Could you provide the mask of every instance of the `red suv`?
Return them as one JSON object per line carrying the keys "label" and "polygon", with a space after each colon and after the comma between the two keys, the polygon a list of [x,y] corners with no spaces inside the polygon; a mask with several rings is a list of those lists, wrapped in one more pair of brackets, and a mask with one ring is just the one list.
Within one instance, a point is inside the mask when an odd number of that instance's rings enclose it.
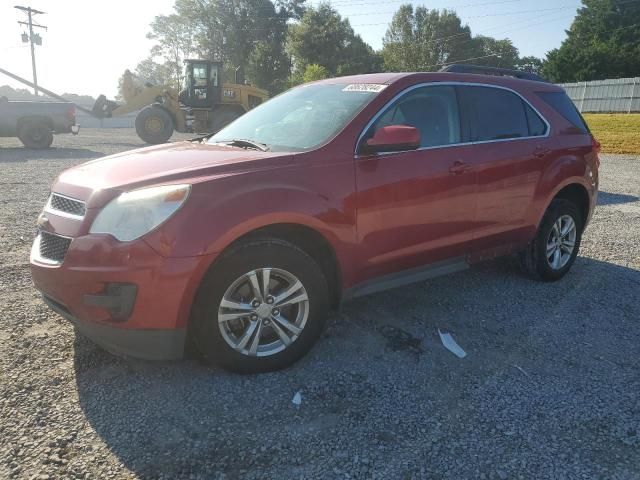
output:
{"label": "red suv", "polygon": [[517,252],[527,273],[549,282],[565,276],[578,253],[582,233],[593,211],[597,196],[599,147],[563,89],[532,76],[510,71],[492,71],[493,75],[472,74],[470,67],[439,73],[384,73],[330,79],[293,88],[254,109],[209,138],[140,149],[91,161],[66,170],[55,180],[50,197],[38,221],[39,231],[30,255],[33,279],[48,305],[100,345],[113,352],[148,359],[180,358],[189,342],[205,359],[237,372],[260,372],[287,367],[306,353],[322,333],[328,311],[346,299],[464,269],[478,261]]}

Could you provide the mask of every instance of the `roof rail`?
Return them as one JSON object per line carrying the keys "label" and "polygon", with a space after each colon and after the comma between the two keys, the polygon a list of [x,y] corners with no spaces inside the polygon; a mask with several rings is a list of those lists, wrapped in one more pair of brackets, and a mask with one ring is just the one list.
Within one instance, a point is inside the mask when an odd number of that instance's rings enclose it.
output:
{"label": "roof rail", "polygon": [[536,74],[518,70],[484,66],[460,64],[452,64],[442,67],[439,71],[441,72],[466,73],[499,76],[508,76],[528,80],[549,83],[547,80]]}

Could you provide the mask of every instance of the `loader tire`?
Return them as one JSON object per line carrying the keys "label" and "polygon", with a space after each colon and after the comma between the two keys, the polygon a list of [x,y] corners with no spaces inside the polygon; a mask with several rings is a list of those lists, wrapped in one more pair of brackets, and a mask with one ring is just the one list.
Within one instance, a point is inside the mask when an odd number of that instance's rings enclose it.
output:
{"label": "loader tire", "polygon": [[174,123],[172,118],[168,111],[160,106],[152,105],[143,108],[138,114],[135,120],[136,131],[139,137],[148,144],[157,144],[166,143],[172,135],[174,130]]}

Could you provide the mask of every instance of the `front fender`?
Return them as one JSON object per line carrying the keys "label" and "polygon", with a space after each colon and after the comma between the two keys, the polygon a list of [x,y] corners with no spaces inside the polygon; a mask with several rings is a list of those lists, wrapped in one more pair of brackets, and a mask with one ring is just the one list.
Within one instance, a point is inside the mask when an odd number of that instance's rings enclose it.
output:
{"label": "front fender", "polygon": [[337,255],[355,242],[355,206],[353,200],[353,170],[345,163],[344,172],[336,171],[342,168],[338,165],[332,165],[332,181],[328,183],[321,168],[317,173],[307,168],[280,168],[228,176],[193,184],[191,195],[184,207],[172,218],[158,230],[144,238],[155,250],[167,257],[179,257],[205,255],[221,252],[240,237],[254,230],[271,225],[287,223],[306,226],[320,233],[333,248]]}

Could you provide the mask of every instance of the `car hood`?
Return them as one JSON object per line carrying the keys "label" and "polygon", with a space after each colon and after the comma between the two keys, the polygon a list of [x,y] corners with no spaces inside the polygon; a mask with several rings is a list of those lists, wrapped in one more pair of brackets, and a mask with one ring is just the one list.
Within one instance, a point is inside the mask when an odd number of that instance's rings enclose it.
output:
{"label": "car hood", "polygon": [[196,182],[219,175],[226,175],[282,166],[294,159],[291,153],[264,152],[220,145],[211,145],[194,142],[179,142],[134,150],[105,157],[75,166],[63,172],[56,181],[52,190],[65,195],[87,201],[89,197],[98,195],[100,191],[127,190],[160,183]]}

